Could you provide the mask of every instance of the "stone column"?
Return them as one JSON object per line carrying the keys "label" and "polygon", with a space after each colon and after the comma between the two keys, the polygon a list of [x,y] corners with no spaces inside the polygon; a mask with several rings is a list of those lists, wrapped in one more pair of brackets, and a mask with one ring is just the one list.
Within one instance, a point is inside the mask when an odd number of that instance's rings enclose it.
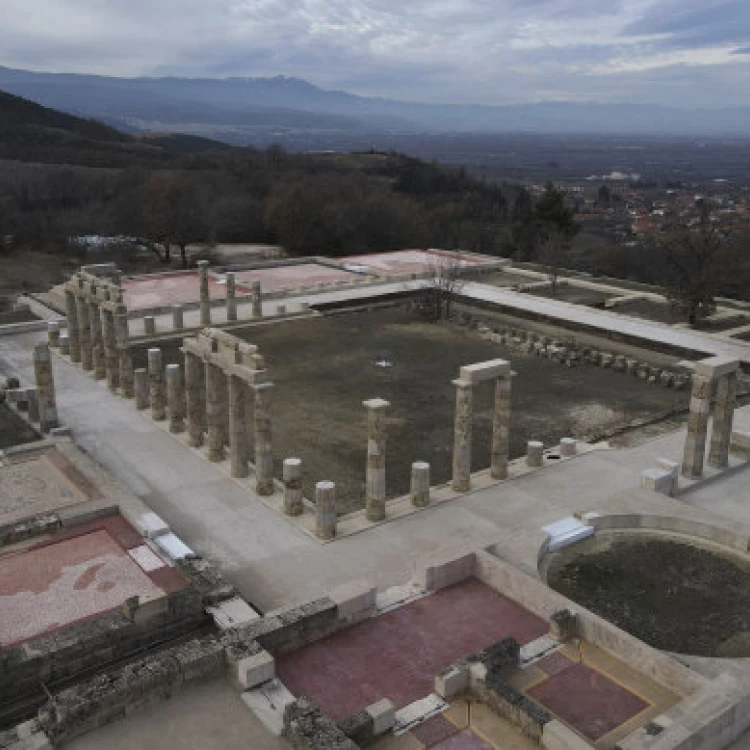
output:
{"label": "stone column", "polygon": [[506,479],[508,475],[509,433],[511,406],[511,377],[497,377],[495,391],[495,399],[492,430],[491,465],[491,478],[501,480]]}
{"label": "stone column", "polygon": [[560,453],[561,457],[568,458],[575,456],[577,453],[577,441],[573,438],[562,438],[560,442]]}
{"label": "stone column", "polygon": [[31,422],[35,422],[37,423],[41,421],[41,416],[38,388],[30,388],[26,389],[26,393],[28,408],[28,417]]}
{"label": "stone column", "polygon": [[256,476],[256,493],[260,495],[272,495],[274,490],[273,475],[272,430],[270,400],[273,383],[263,383],[252,386],[255,395],[254,404],[254,432]]}
{"label": "stone column", "polygon": [[230,443],[230,467],[231,477],[242,478],[249,476],[248,457],[249,450],[246,415],[247,393],[247,386],[244,381],[237,377],[230,375],[228,384],[229,390],[229,421]]}
{"label": "stone column", "polygon": [[179,364],[167,364],[166,370],[167,404],[169,420],[169,431],[174,434],[185,432],[185,421],[184,417],[185,409],[185,393],[182,373],[182,369]]}
{"label": "stone column", "polygon": [[144,316],[143,320],[144,322],[144,334],[147,336],[154,335],[156,332],[156,321],[155,316]]}
{"label": "stone column", "polygon": [[71,291],[65,290],[67,326],[71,362],[77,363],[81,362],[80,332],[78,319],[77,300],[76,295]]}
{"label": "stone column", "polygon": [[328,540],[335,538],[336,534],[337,517],[335,491],[335,483],[330,481],[321,481],[316,483],[315,501],[316,505],[316,536],[321,539]]}
{"label": "stone column", "polygon": [[184,318],[183,309],[182,305],[176,304],[172,306],[173,324],[173,329],[178,330],[182,329],[184,326]]}
{"label": "stone column", "polygon": [[114,315],[111,310],[101,307],[102,338],[104,345],[106,374],[108,387],[112,392],[116,392],[120,384],[120,371],[119,354],[115,329]]}
{"label": "stone column", "polygon": [[156,421],[162,421],[166,419],[166,392],[164,378],[164,370],[162,352],[160,348],[150,348],[147,353],[148,357],[148,372],[150,396],[151,416]]}
{"label": "stone column", "polygon": [[384,422],[384,410],[390,406],[389,402],[379,398],[363,401],[363,405],[367,410],[367,454],[366,477],[366,518],[370,521],[379,521],[385,519],[386,503],[386,469],[385,464],[386,434]]}
{"label": "stone column", "polygon": [[185,352],[185,380],[186,392],[188,444],[192,447],[200,447],[203,443],[203,438],[205,415],[205,400],[203,394],[205,386],[204,381],[204,366],[199,357],[189,352]]}
{"label": "stone column", "polygon": [[113,314],[113,324],[119,367],[119,382],[121,394],[124,398],[133,398],[135,394],[135,380],[132,355],[129,346],[128,312],[126,305],[117,305]]}
{"label": "stone column", "polygon": [[91,335],[91,331],[89,317],[89,307],[87,302],[82,296],[76,296],[77,313],[81,362],[81,366],[84,371],[91,371],[93,368],[93,361]]}
{"label": "stone column", "polygon": [[68,331],[61,333],[59,341],[60,353],[64,355],[70,355],[70,341]]}
{"label": "stone column", "polygon": [[225,456],[224,448],[225,444],[224,419],[227,410],[224,396],[226,389],[226,377],[223,371],[217,366],[209,362],[205,362],[206,403],[206,419],[208,439],[208,456],[210,461],[217,462],[224,460]]}
{"label": "stone column", "polygon": [[203,326],[209,326],[211,323],[211,311],[209,285],[208,269],[209,263],[205,259],[197,263],[199,268],[200,280],[200,324]]}
{"label": "stone column", "polygon": [[49,321],[48,324],[48,343],[51,348],[59,348],[60,326],[59,322],[55,321]]}
{"label": "stone column", "polygon": [[527,449],[526,464],[530,467],[537,468],[543,466],[543,451],[544,447],[542,442],[538,441],[527,441]]}
{"label": "stone column", "polygon": [[733,418],[736,405],[737,377],[737,371],[721,375],[716,382],[716,389],[714,413],[708,461],[710,466],[721,469],[729,467],[729,455],[733,425]]}
{"label": "stone column", "polygon": [[228,321],[237,321],[237,306],[236,293],[235,274],[232,272],[226,272],[226,312]]}
{"label": "stone column", "polygon": [[416,462],[412,464],[411,475],[411,503],[416,507],[423,507],[428,505],[430,501],[430,464],[426,462]]}
{"label": "stone column", "polygon": [[260,318],[263,316],[262,307],[262,299],[261,282],[258,280],[254,280],[251,285],[252,293],[252,318]]}
{"label": "stone column", "polygon": [[144,410],[148,408],[150,403],[148,371],[144,368],[139,368],[134,370],[134,393],[137,410]]}
{"label": "stone column", "polygon": [[473,387],[470,381],[460,378],[451,382],[456,388],[456,405],[454,429],[453,470],[452,489],[456,492],[466,492],[470,489],[471,451],[473,415]]}
{"label": "stone column", "polygon": [[49,347],[46,343],[39,343],[34,348],[33,357],[36,385],[38,396],[40,416],[40,428],[44,433],[59,426],[57,411],[54,380],[51,357]]}
{"label": "stone column", "polygon": [[291,516],[296,516],[302,514],[303,510],[303,494],[302,481],[303,471],[302,460],[298,458],[286,458],[283,463],[284,498],[283,507],[284,513]]}
{"label": "stone column", "polygon": [[687,478],[697,479],[702,477],[705,454],[705,448],[710,408],[710,401],[712,389],[712,380],[710,376],[695,374],[692,377],[692,388],[685,446],[682,467],[682,475]]}
{"label": "stone column", "polygon": [[[103,343],[102,330],[102,323],[99,303],[92,298],[89,302],[89,319],[91,331],[91,339],[92,361],[95,379],[102,380],[106,378],[106,363]],[[92,294],[96,293],[92,288]]]}

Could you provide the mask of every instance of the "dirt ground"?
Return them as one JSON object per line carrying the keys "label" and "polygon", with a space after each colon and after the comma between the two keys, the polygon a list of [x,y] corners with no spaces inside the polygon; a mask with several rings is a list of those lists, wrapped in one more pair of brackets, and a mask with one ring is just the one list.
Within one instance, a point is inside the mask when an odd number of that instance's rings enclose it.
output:
{"label": "dirt ground", "polygon": [[690,545],[667,540],[649,539],[615,542],[608,550],[584,555],[549,573],[548,581],[552,588],[588,608],[654,647],[675,652],[703,656],[750,657],[750,574],[730,559]]}
{"label": "dirt ground", "polygon": [[533,289],[525,293],[535,296],[559,301],[594,307],[599,306],[603,307],[605,300],[612,298],[613,294],[603,292],[588,288],[569,285],[559,285],[554,295],[552,294],[551,287]]}
{"label": "dirt ground", "polygon": [[[510,451],[514,458],[524,454],[526,441],[537,438],[552,446],[562,437],[599,438],[633,420],[643,419],[685,403],[686,395],[624,375],[591,367],[570,369],[550,361],[513,353],[496,344],[482,340],[475,331],[451,324],[420,323],[403,308],[391,308],[368,312],[356,312],[241,329],[235,333],[260,347],[276,386],[273,405],[274,451],[279,472],[282,458],[299,455],[305,463],[305,496],[312,497],[315,480],[335,480],[342,512],[363,506],[366,453],[366,412],[361,401],[378,396],[391,401],[387,422],[387,491],[389,498],[408,493],[411,462],[422,459],[432,464],[432,484],[448,481],[451,471],[455,388],[450,382],[458,376],[460,366],[495,358],[510,358],[515,371]],[[476,388],[473,445],[473,471],[489,467],[494,386],[488,382]],[[177,342],[162,345],[165,361],[180,361]],[[388,349],[394,367],[376,367],[377,354]],[[145,367],[145,349],[136,352],[136,367]]]}
{"label": "dirt ground", "polygon": [[40,438],[33,429],[29,427],[26,423],[5,404],[0,404],[0,450],[14,446],[32,442]]}

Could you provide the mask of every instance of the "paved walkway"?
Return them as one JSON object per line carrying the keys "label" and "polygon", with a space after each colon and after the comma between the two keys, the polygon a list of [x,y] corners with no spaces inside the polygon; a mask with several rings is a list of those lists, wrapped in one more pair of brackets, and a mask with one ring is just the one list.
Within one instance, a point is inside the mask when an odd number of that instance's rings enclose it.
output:
{"label": "paved walkway", "polygon": [[[687,350],[702,352],[707,356],[721,355],[733,357],[750,366],[750,342],[732,341],[722,337],[660,323],[637,319],[612,312],[534,296],[475,282],[467,282],[462,289],[462,295],[478,301],[494,303],[563,323],[585,326],[595,330]],[[263,303],[264,316],[274,315],[279,304],[284,304],[289,313],[300,313],[300,302],[311,305],[377,298],[417,288],[425,282],[405,281],[294,296],[288,299],[268,300]],[[184,315],[185,328],[198,327],[200,323],[199,310],[185,310]],[[251,322],[251,304],[242,302],[237,308],[240,321]],[[165,332],[171,329],[171,314],[157,316],[157,331]],[[131,336],[143,336],[143,319],[132,319],[130,323]],[[225,308],[212,308],[212,318],[215,323],[226,323]]]}
{"label": "paved walkway", "polygon": [[[638,489],[640,471],[654,464],[655,457],[680,458],[684,436],[681,431],[626,450],[597,451],[412,515],[324,545],[308,537],[217,468],[152,423],[147,412],[138,413],[130,403],[110,394],[106,387],[57,357],[54,365],[61,421],[72,428],[78,444],[165,519],[194,550],[216,561],[247,599],[264,610],[308,599],[346,581],[362,577],[381,587],[407,582],[417,561],[455,546],[497,544],[501,554],[532,574],[536,572],[536,553],[544,537],[539,528],[577,510],[656,513],[706,518],[706,511],[723,510],[738,520],[750,524],[750,508],[743,500],[750,467],[686,496],[694,505]],[[30,352],[37,335],[0,338],[0,366],[17,373],[24,382],[32,382]],[[750,409],[744,409],[739,418],[750,425]],[[712,519],[720,525],[731,523],[717,515]]]}

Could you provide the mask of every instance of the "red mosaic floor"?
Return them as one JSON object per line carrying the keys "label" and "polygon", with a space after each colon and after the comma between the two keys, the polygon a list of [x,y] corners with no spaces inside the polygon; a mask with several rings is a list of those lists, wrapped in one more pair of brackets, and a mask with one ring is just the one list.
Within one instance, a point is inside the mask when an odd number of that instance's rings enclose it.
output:
{"label": "red mosaic floor", "polygon": [[[588,665],[570,661],[566,667],[559,657],[566,658],[558,653],[539,661],[536,665],[552,675],[527,691],[531,697],[590,740],[597,741],[648,707],[649,703]],[[543,663],[548,660],[546,667]]]}
{"label": "red mosaic floor", "polygon": [[0,557],[0,644],[4,647],[24,642],[39,636],[117,609],[131,596],[157,597],[185,587],[188,583],[179,572],[169,567],[149,549],[143,545],[143,539],[121,516],[114,515],[64,530],[29,548]]}
{"label": "red mosaic floor", "polygon": [[249,294],[251,290],[251,281],[260,279],[262,291],[271,292],[283,289],[321,283],[351,282],[357,280],[357,275],[325,265],[314,263],[306,263],[297,265],[277,266],[254,270],[235,272],[238,293]]}
{"label": "red mosaic floor", "polygon": [[441,251],[415,250],[405,250],[386,253],[350,256],[338,259],[342,263],[355,267],[361,266],[380,273],[391,274],[416,273],[426,271],[430,266],[438,261],[441,256],[459,259],[462,264],[473,265],[484,263],[481,259],[457,253],[452,253]]}
{"label": "red mosaic floor", "polygon": [[[147,309],[181,303],[196,302],[200,299],[199,278],[199,271],[186,271],[182,273],[177,273],[166,275],[142,276],[122,280],[124,299],[130,310]],[[226,297],[226,287],[215,274],[209,273],[209,291],[211,298],[221,299]]]}
{"label": "red mosaic floor", "polygon": [[460,658],[480,650],[503,638],[513,636],[523,645],[546,633],[549,628],[544,621],[474,578],[461,583],[350,628],[290,654],[279,657],[276,664],[278,676],[295,695],[308,695],[337,722],[384,697],[390,698],[399,709],[432,692],[435,674]]}
{"label": "red mosaic floor", "polygon": [[427,746],[434,750],[492,750],[491,746],[485,742],[470,729],[464,729],[441,742],[435,745]]}

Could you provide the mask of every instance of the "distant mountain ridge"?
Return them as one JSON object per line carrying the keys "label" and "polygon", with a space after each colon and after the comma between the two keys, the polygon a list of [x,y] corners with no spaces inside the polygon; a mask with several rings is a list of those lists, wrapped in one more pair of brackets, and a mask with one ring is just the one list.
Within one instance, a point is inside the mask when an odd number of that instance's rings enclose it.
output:
{"label": "distant mountain ridge", "polygon": [[0,67],[0,89],[64,110],[89,117],[97,117],[124,129],[146,130],[167,127],[178,131],[197,132],[221,139],[223,131],[250,132],[254,129],[332,130],[337,131],[426,131],[636,134],[640,135],[743,136],[750,135],[750,107],[682,110],[653,105],[556,102],[505,106],[425,104],[382,98],[365,97],[340,91],[322,89],[304,80],[280,76],[272,78],[119,78],[89,75],[42,73]]}

